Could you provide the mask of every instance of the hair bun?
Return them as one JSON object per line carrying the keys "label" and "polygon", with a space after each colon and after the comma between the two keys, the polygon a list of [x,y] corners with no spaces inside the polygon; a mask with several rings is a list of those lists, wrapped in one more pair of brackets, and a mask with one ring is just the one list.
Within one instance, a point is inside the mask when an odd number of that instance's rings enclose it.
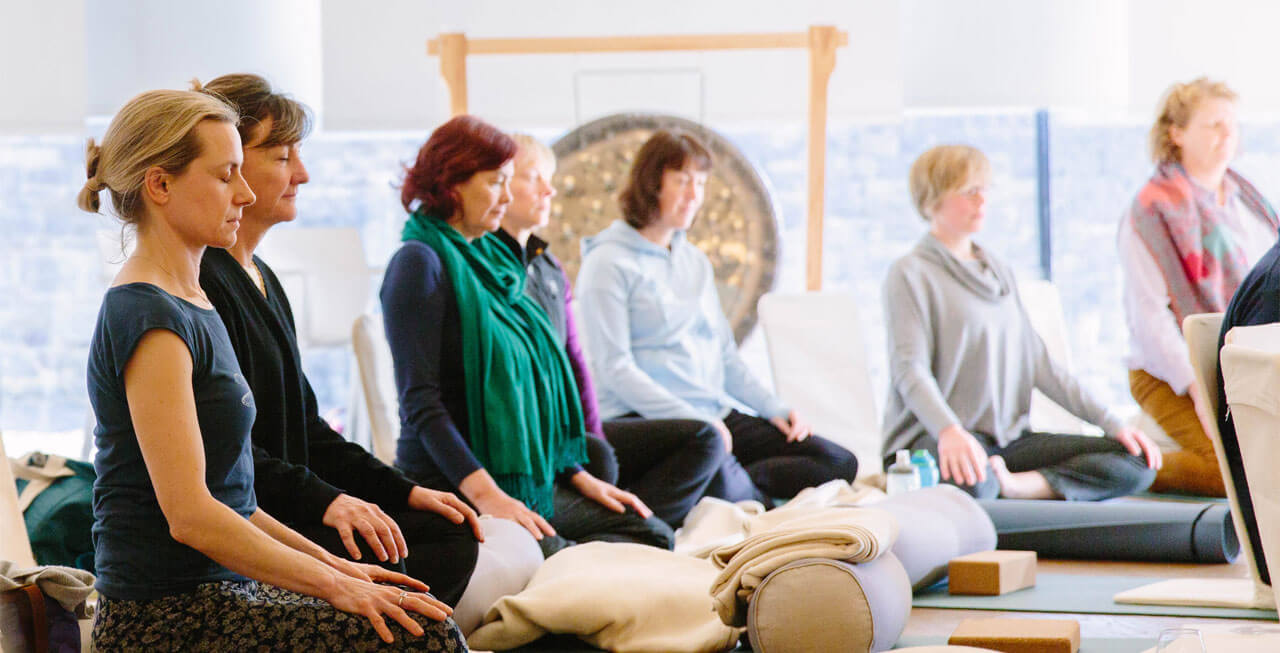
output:
{"label": "hair bun", "polygon": [[198,78],[192,78],[190,81],[190,90],[196,92],[204,92],[204,88]]}
{"label": "hair bun", "polygon": [[96,178],[100,158],[101,150],[93,138],[89,138],[86,147],[86,176],[91,180]]}
{"label": "hair bun", "polygon": [[78,194],[77,199],[77,204],[79,208],[85,211],[93,213],[98,213],[100,208],[100,194],[101,186],[94,179],[86,182]]}
{"label": "hair bun", "polygon": [[105,186],[97,177],[101,153],[101,149],[92,138],[88,138],[86,146],[86,171],[87,179],[77,197],[77,205],[83,210],[95,213],[99,212],[100,206],[100,198],[99,193]]}

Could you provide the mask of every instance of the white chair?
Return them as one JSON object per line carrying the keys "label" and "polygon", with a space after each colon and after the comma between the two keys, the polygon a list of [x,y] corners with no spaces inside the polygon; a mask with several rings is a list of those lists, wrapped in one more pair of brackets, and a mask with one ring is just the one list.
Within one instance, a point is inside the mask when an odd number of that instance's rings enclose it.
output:
{"label": "white chair", "polygon": [[[1245,528],[1245,522],[1239,504],[1239,493],[1244,489],[1236,486],[1223,445],[1217,417],[1220,410],[1218,377],[1219,359],[1218,340],[1223,320],[1223,313],[1207,313],[1187,316],[1183,322],[1183,334],[1188,347],[1194,376],[1192,385],[1190,389],[1200,410],[1207,410],[1212,413],[1199,415],[1202,423],[1206,425],[1206,434],[1212,444],[1227,494],[1234,524],[1243,554],[1250,568],[1252,580],[1259,577],[1252,545]],[[1257,581],[1254,591],[1270,600],[1271,588]]]}
{"label": "white chair", "polygon": [[366,260],[359,231],[352,228],[283,228],[272,230],[258,249],[258,254],[277,274],[288,295],[294,313],[300,346],[346,345],[349,337],[349,325],[366,310],[371,294],[371,272]]}
{"label": "white chair", "polygon": [[380,316],[365,314],[355,320],[352,330],[352,344],[355,356],[371,434],[372,451],[376,457],[389,465],[394,464],[396,445],[400,430],[397,390],[395,384],[391,355]]}
{"label": "white chair", "polygon": [[810,421],[815,431],[855,452],[859,462],[859,477],[882,471],[881,452],[883,440],[878,410],[873,390],[857,306],[851,295],[841,292],[821,291],[801,293],[769,293],[760,299],[758,313],[765,334],[774,384],[777,394]]}
{"label": "white chair", "polygon": [[[271,230],[256,252],[276,273],[288,296],[292,310],[300,349],[310,347],[347,346],[350,336],[349,325],[367,309],[372,293],[373,272],[366,261],[360,232],[353,228],[315,228],[288,227]],[[349,377],[350,391],[346,403],[347,412],[344,434],[347,439],[367,446],[370,438],[360,407],[364,404],[357,395],[357,374],[353,368]]]}
{"label": "white chair", "polygon": [[[453,618],[465,635],[477,628],[489,607],[501,597],[518,593],[523,589],[542,562],[542,554],[536,540],[520,525],[510,520],[482,517],[486,538],[479,551],[475,571],[454,612]],[[400,431],[397,394],[393,373],[392,360],[381,317],[367,314],[357,318],[352,328],[352,340],[369,417],[374,455],[390,465],[394,463],[396,442]]]}
{"label": "white chair", "polygon": [[[1256,521],[1245,526],[1255,528],[1260,537],[1267,568],[1273,581],[1280,572],[1280,484],[1274,471],[1280,460],[1280,323],[1260,326],[1235,328],[1229,332],[1221,356],[1225,392],[1236,431],[1237,441]],[[1280,605],[1272,593],[1271,605]]]}
{"label": "white chair", "polygon": [[[1274,602],[1272,587],[1262,582],[1250,537],[1256,527],[1256,523],[1245,519],[1238,498],[1245,489],[1256,497],[1255,479],[1266,478],[1246,469],[1246,475],[1250,480],[1248,489],[1238,487],[1232,474],[1217,425],[1218,399],[1218,339],[1223,318],[1222,313],[1191,315],[1183,320],[1183,333],[1188,346],[1194,377],[1190,391],[1196,394],[1197,403],[1201,408],[1213,411],[1213,415],[1201,415],[1201,421],[1208,424],[1206,434],[1212,443],[1227,492],[1234,527],[1250,573],[1249,578],[1215,579],[1176,579],[1139,587],[1116,596],[1116,602],[1159,605],[1184,605],[1259,608],[1270,607]],[[1240,434],[1240,418],[1236,413],[1237,433],[1243,455],[1243,438]],[[1224,373],[1226,367],[1224,351]]]}
{"label": "white chair", "polygon": [[[1052,359],[1069,370],[1071,366],[1071,356],[1063,308],[1059,291],[1051,281],[1033,280],[1019,283],[1020,298],[1032,325],[1043,341]],[[1033,390],[1029,417],[1031,430],[1039,432],[1086,435],[1101,435],[1101,429],[1082,420],[1037,390]]]}

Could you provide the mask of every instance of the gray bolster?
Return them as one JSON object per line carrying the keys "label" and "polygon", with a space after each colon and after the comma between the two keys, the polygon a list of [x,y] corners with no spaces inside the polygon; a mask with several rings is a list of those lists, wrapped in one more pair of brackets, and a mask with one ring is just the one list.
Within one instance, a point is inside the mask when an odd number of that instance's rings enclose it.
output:
{"label": "gray bolster", "polygon": [[946,577],[949,561],[955,557],[997,548],[997,533],[991,518],[978,501],[963,491],[950,485],[940,485],[893,496],[870,506],[886,510],[895,516],[900,526],[898,538],[891,551],[897,556],[910,579],[913,589],[919,590],[930,586]]}
{"label": "gray bolster", "polygon": [[894,555],[886,552],[874,561],[857,564],[818,558],[798,560],[775,570],[764,579],[754,594],[749,607],[747,625],[753,651],[760,653],[779,653],[817,651],[879,652],[891,649],[903,631],[911,608],[912,594],[906,571]]}

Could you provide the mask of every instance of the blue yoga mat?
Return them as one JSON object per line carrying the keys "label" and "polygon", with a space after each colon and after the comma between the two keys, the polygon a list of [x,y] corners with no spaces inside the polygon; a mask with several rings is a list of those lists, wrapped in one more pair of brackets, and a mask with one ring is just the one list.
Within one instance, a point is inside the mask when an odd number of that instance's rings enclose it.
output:
{"label": "blue yoga mat", "polygon": [[921,591],[913,599],[913,607],[932,608],[1062,613],[1151,615],[1246,619],[1277,621],[1277,611],[1271,610],[1184,606],[1166,606],[1119,604],[1111,599],[1117,593],[1163,580],[1159,578],[1127,576],[1098,576],[1037,573],[1036,586],[998,596],[950,595],[945,582]]}

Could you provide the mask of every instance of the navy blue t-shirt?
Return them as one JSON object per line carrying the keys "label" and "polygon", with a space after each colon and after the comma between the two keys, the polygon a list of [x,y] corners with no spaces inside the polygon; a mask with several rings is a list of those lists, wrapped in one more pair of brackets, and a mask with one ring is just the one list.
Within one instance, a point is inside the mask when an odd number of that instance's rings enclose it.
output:
{"label": "navy blue t-shirt", "polygon": [[175,332],[186,344],[192,356],[192,386],[205,458],[207,486],[213,497],[247,519],[256,509],[250,433],[256,414],[252,393],[242,374],[223,323],[215,310],[201,308],[148,283],[131,283],[108,289],[100,311],[88,361],[88,392],[97,420],[94,432],[96,441],[93,537],[98,590],[108,598],[118,600],[146,600],[188,592],[203,583],[244,578],[171,537],[140,450],[125,394],[124,371],[144,333],[157,328]]}

